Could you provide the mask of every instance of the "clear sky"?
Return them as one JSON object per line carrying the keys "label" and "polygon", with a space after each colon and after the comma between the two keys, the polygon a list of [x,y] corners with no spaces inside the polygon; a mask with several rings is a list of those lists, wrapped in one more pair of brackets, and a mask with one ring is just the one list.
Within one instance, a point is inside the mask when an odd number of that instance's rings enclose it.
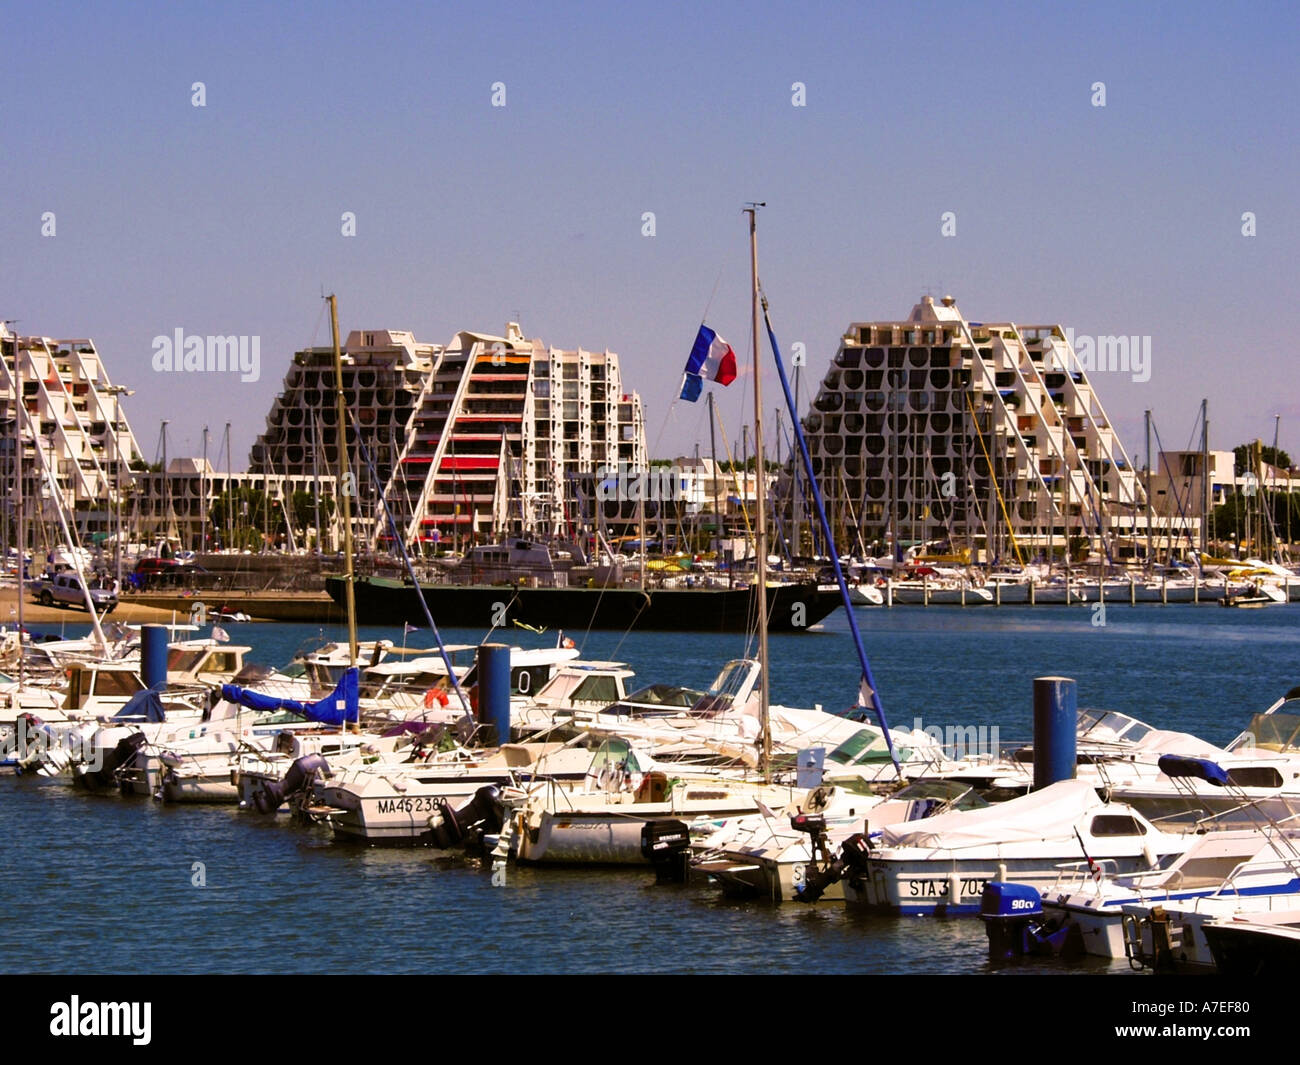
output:
{"label": "clear sky", "polygon": [[[244,465],[294,350],[330,339],[319,294],[338,293],[342,329],[397,327],[442,344],[460,329],[500,332],[509,318],[551,345],[619,351],[627,384],[644,396],[652,455],[670,457],[707,438],[705,404],[673,404],[687,352],[707,303],[709,324],[748,356],[748,262],[742,203],[762,199],[760,268],[782,345],[806,344],[810,378],[819,379],[850,321],[903,318],[923,292],[951,293],[970,319],[1069,324],[1078,334],[1151,337],[1151,377],[1097,373],[1093,381],[1135,462],[1142,452],[1142,410],[1153,408],[1166,448],[1185,446],[1201,398],[1208,395],[1214,447],[1271,435],[1280,413],[1283,446],[1300,452],[1296,73],[1300,20],[1295,4],[476,4],[72,5],[3,3],[0,25],[0,314],[23,333],[94,338],[116,380],[137,390],[123,405],[149,459],[167,417],[170,454],[198,453],[205,423],[217,438],[231,421],[237,468]],[[152,338],[184,332],[261,337],[261,380],[154,372]],[[729,436],[738,438],[745,378],[719,396]],[[356,236],[342,236],[342,213],[355,213]],[[940,235],[944,212],[955,212],[955,236]],[[643,236],[643,214],[654,212],[655,236]],[[193,106],[194,82],[204,83],[205,107]]]}

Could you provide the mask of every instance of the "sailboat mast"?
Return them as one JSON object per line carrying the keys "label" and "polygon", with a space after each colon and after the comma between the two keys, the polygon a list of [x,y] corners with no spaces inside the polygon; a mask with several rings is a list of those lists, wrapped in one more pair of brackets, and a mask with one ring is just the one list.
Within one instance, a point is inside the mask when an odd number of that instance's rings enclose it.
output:
{"label": "sailboat mast", "polygon": [[18,547],[18,580],[17,619],[19,634],[18,673],[18,688],[23,691],[25,680],[25,649],[23,641],[25,613],[26,583],[25,557],[26,549],[26,529],[23,486],[25,453],[20,410],[25,412],[25,400],[23,394],[18,334],[14,332],[11,339],[14,357],[13,380],[14,385],[13,402],[14,435],[15,507],[16,531]]}
{"label": "sailboat mast", "polygon": [[762,397],[759,355],[760,308],[757,258],[756,213],[763,203],[751,203],[744,208],[749,217],[752,294],[752,343],[754,374],[755,491],[758,497],[755,528],[757,563],[757,583],[755,600],[758,616],[758,650],[760,665],[760,705],[764,782],[771,782],[771,734],[769,716],[770,698],[766,587],[767,573],[767,530],[766,525],[764,453],[762,422]]}
{"label": "sailboat mast", "polygon": [[206,424],[203,429],[202,439],[203,461],[201,471],[200,505],[201,509],[201,528],[199,548],[200,553],[206,552],[208,548],[207,543],[207,520],[208,514],[207,509],[208,443],[209,429]]}
{"label": "sailboat mast", "polygon": [[358,649],[355,601],[351,488],[346,442],[346,401],[343,387],[341,353],[339,339],[336,296],[332,294],[327,297],[330,306],[333,360],[336,390],[338,475],[343,521],[345,576],[345,601],[348,624],[349,650],[349,663],[353,668],[357,665]]}
{"label": "sailboat mast", "polygon": [[1145,424],[1146,476],[1145,480],[1147,549],[1146,568],[1148,576],[1154,575],[1153,516],[1153,506],[1151,480],[1153,471],[1151,445],[1151,412],[1148,408],[1145,412]]}

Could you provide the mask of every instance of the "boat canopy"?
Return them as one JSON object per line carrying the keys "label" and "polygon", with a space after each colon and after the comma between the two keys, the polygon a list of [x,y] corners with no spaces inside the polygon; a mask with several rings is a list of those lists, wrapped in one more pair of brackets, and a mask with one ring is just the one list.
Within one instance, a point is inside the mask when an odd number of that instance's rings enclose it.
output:
{"label": "boat canopy", "polygon": [[1058,782],[1034,792],[983,809],[951,812],[917,822],[907,822],[882,828],[880,842],[883,847],[963,847],[1072,838],[1076,825],[1088,812],[1105,805],[1092,785],[1085,781],[1074,779]]}
{"label": "boat canopy", "polygon": [[344,671],[333,693],[313,703],[273,696],[230,684],[222,685],[222,699],[258,711],[287,710],[304,716],[310,720],[331,725],[359,721],[359,671],[355,666]]}
{"label": "boat canopy", "polygon": [[1230,782],[1225,770],[1215,762],[1209,759],[1175,755],[1160,756],[1157,764],[1160,771],[1172,778],[1183,778],[1190,777],[1203,780],[1220,787],[1225,786]]}

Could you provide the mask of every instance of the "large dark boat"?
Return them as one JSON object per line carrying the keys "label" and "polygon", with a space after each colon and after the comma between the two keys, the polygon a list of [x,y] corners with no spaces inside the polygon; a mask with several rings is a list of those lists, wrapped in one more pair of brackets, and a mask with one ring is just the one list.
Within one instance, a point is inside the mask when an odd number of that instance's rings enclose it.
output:
{"label": "large dark boat", "polygon": [[[564,628],[574,630],[595,629],[741,632],[755,627],[755,588],[674,587],[641,589],[634,587],[534,587],[518,584],[422,584],[419,589],[437,625],[483,628],[516,622],[535,627]],[[370,576],[355,579],[356,612],[359,623],[380,625],[425,624],[425,618],[410,579]],[[817,624],[842,604],[839,591],[820,590],[814,583],[768,585],[769,632],[799,632]],[[335,603],[343,603],[344,578],[326,577],[326,589]]]}

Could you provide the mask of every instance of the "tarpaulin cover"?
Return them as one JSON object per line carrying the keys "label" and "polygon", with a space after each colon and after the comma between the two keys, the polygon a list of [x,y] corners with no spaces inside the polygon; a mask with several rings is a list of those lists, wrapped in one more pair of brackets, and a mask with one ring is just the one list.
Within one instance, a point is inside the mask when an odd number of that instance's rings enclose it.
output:
{"label": "tarpaulin cover", "polygon": [[952,812],[916,822],[907,822],[882,828],[880,840],[881,847],[915,847],[936,848],[963,847],[1055,839],[1072,839],[1076,826],[1091,811],[1104,805],[1092,784],[1081,780],[1065,780],[1020,797],[977,810]]}
{"label": "tarpaulin cover", "polygon": [[1158,759],[1158,768],[1168,776],[1175,778],[1190,777],[1201,779],[1218,786],[1226,786],[1229,782],[1227,774],[1224,769],[1210,759],[1173,755],[1164,755]]}
{"label": "tarpaulin cover", "polygon": [[345,671],[333,693],[313,703],[278,697],[228,684],[222,685],[222,698],[253,710],[264,711],[286,710],[303,715],[310,720],[335,725],[357,721],[359,717],[359,671],[355,666]]}
{"label": "tarpaulin cover", "polygon": [[113,716],[113,720],[126,721],[166,722],[166,715],[158,691],[154,689],[144,689],[134,694],[122,708]]}

